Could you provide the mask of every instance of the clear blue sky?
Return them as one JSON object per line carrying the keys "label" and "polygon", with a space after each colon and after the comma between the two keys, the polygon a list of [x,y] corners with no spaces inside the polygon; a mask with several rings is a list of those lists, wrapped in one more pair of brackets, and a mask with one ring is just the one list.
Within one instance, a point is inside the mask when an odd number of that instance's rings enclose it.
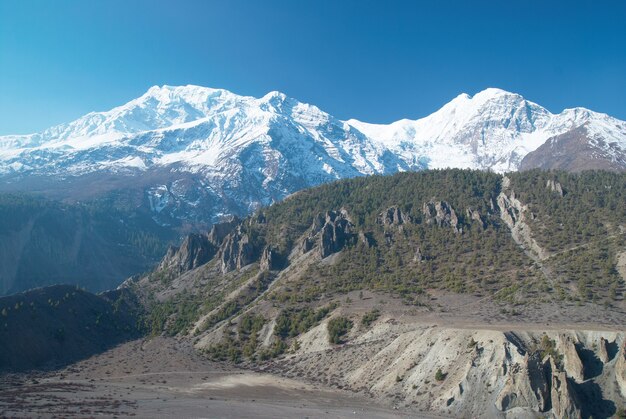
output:
{"label": "clear blue sky", "polygon": [[0,134],[35,132],[55,124],[70,121],[90,111],[107,110],[142,94],[152,85],[195,84],[229,89],[235,93],[258,96],[274,89],[318,106],[343,120],[352,117],[371,122],[388,122],[402,118],[417,118],[429,114],[461,92],[474,93],[488,87],[498,87],[521,94],[557,113],[566,107],[583,106],[626,120],[626,1],[471,0],[391,1],[344,0],[252,1],[132,1],[0,0]]}

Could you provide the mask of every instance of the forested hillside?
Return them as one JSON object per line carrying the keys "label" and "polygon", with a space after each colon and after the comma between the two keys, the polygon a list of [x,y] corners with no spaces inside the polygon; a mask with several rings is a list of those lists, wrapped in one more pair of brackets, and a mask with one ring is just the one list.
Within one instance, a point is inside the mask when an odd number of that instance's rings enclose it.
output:
{"label": "forested hillside", "polygon": [[501,176],[487,171],[444,170],[360,178],[341,181],[296,193],[282,202],[261,210],[247,219],[215,226],[209,234],[190,236],[180,248],[172,248],[155,272],[132,284],[152,305],[154,331],[201,333],[263,301],[288,309],[321,302],[357,290],[387,293],[410,305],[429,308],[434,290],[489,298],[514,313],[518,307],[550,302],[599,303],[606,307],[623,305],[625,248],[626,202],[626,175],[606,172],[586,172],[579,174],[533,171]]}
{"label": "forested hillside", "polygon": [[67,204],[28,195],[0,194],[0,295],[22,291],[30,288],[60,283],[79,285],[93,291],[101,291],[115,287],[130,275],[140,273],[152,268],[165,251],[167,245],[175,236],[172,232],[155,224],[148,216],[136,213],[109,198],[85,203]]}
{"label": "forested hillside", "polygon": [[109,292],[104,294],[95,295],[73,286],[65,285],[56,285],[0,298],[0,372],[52,367],[76,361],[142,335],[143,331],[138,319],[141,310],[134,295],[126,290]]}

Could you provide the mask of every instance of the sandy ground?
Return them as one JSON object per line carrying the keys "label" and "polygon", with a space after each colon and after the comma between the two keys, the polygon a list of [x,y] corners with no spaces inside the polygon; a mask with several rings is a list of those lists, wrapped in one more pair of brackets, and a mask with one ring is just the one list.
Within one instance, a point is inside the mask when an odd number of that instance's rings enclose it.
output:
{"label": "sandy ground", "polygon": [[187,345],[168,338],[156,338],[127,343],[56,372],[7,375],[0,377],[0,417],[135,417],[156,418],[160,417],[255,418],[319,418],[353,418],[358,417],[379,418],[434,417],[413,412],[408,412],[378,405],[371,399],[342,390],[325,388],[321,386],[274,375],[237,369],[208,361],[199,356]]}

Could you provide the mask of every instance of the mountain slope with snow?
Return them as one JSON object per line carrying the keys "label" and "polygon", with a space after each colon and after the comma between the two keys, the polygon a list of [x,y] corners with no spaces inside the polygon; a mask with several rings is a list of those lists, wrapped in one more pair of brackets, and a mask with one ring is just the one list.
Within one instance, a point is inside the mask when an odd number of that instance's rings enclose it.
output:
{"label": "mountain slope with snow", "polygon": [[56,197],[71,198],[95,196],[119,189],[132,190],[160,224],[213,222],[228,214],[243,215],[258,207],[281,199],[298,190],[337,179],[373,174],[388,174],[402,171],[450,167],[481,169],[500,172],[518,170],[522,159],[552,138],[584,126],[585,139],[592,149],[602,149],[602,153],[590,153],[590,157],[615,155],[626,149],[626,122],[578,107],[554,114],[516,94],[497,89],[487,89],[473,96],[462,94],[431,115],[417,120],[401,120],[388,125],[370,124],[355,120],[341,121],[312,105],[302,103],[279,92],[271,92],[261,98],[240,96],[225,90],[193,86],[154,86],[140,97],[107,112],[92,112],[71,123],[55,126],[39,134],[0,137],[0,178],[3,182],[2,190],[20,190],[55,191]]}

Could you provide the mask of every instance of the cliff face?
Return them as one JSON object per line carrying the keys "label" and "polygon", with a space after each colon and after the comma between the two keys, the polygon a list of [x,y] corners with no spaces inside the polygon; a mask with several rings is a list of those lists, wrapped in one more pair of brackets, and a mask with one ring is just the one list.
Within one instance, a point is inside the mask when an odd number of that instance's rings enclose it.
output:
{"label": "cliff face", "polygon": [[615,368],[616,378],[617,383],[622,396],[626,399],[626,342],[623,342],[617,355],[617,360]]}
{"label": "cliff face", "polygon": [[221,268],[223,273],[226,273],[235,269],[239,269],[259,259],[258,249],[256,249],[248,234],[242,232],[240,228],[235,231],[227,235],[221,244],[218,255],[221,262]]}
{"label": "cliff face", "polygon": [[171,246],[168,250],[166,255],[158,266],[157,270],[168,270],[174,274],[179,274],[196,268],[206,263],[213,258],[217,250],[215,246],[210,240],[208,236],[204,234],[190,234],[184,239],[182,244],[178,247]]}
{"label": "cliff face", "polygon": [[455,211],[450,205],[450,204],[444,201],[431,201],[427,203],[424,203],[422,211],[427,224],[434,223],[440,227],[450,227],[457,233],[462,232],[462,228],[459,228],[459,220]]}
{"label": "cliff face", "polygon": [[[591,350],[603,338],[610,342],[623,342],[624,333],[581,331],[560,333],[517,330],[513,332],[502,332],[485,329],[472,330],[441,327],[411,325],[404,321],[394,321],[384,314],[369,330],[353,330],[347,343],[341,346],[328,346],[326,324],[322,324],[299,338],[299,349],[294,354],[272,364],[272,368],[292,377],[303,376],[310,380],[354,390],[380,400],[392,401],[395,406],[411,407],[457,417],[546,417],[561,418],[608,417],[615,413],[615,405],[608,394],[593,390],[594,385],[615,380],[617,372],[612,369],[612,363],[606,364],[604,372],[584,384],[577,383],[573,376],[579,372],[567,369],[569,355],[556,350],[552,355],[544,355],[535,349],[545,336],[556,342],[560,338],[573,340],[580,339],[583,348]],[[437,371],[443,372],[443,379],[437,380]],[[343,309],[341,314],[356,319]],[[565,367],[561,361],[561,357],[565,358]]]}

